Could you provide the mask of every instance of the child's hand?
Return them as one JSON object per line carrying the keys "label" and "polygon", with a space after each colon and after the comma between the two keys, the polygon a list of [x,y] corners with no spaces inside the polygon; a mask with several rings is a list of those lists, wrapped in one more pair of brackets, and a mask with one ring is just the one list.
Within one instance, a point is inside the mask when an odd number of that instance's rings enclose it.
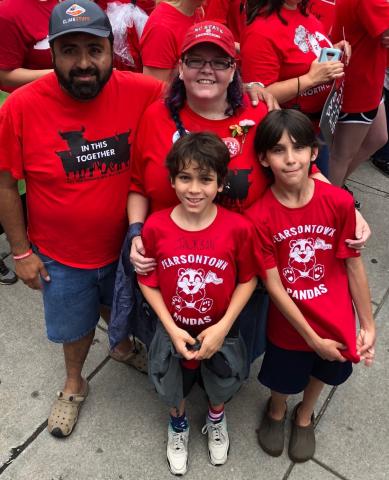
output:
{"label": "child's hand", "polygon": [[196,358],[198,352],[192,351],[187,348],[186,344],[195,345],[196,341],[188,332],[182,329],[177,327],[170,334],[171,339],[177,352],[183,356],[187,360],[191,360]]}
{"label": "child's hand", "polygon": [[371,366],[374,360],[375,352],[374,344],[376,340],[375,329],[373,328],[372,330],[364,329],[360,329],[357,339],[357,353],[359,354],[361,361],[364,361],[365,366]]}
{"label": "child's hand", "polygon": [[224,339],[227,333],[223,327],[219,324],[215,324],[202,331],[197,337],[201,343],[201,347],[197,354],[196,360],[208,359],[214,355],[220,349],[223,344]]}
{"label": "child's hand", "polygon": [[342,356],[340,350],[346,349],[346,346],[336,341],[329,339],[322,339],[321,337],[313,347],[316,352],[323,360],[345,362],[346,358]]}

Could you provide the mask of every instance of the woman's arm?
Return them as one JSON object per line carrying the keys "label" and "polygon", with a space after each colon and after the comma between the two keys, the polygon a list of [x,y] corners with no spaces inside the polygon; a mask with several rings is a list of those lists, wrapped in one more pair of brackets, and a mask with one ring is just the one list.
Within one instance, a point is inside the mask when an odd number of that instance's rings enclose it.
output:
{"label": "woman's arm", "polygon": [[144,66],[143,69],[143,74],[151,76],[159,80],[166,82],[168,82],[171,78],[173,74],[173,69],[169,69],[150,67]]}
{"label": "woman's arm", "polygon": [[49,69],[39,70],[33,70],[22,68],[18,68],[11,70],[0,70],[0,85],[7,87],[16,88],[33,81],[53,71],[54,70]]}

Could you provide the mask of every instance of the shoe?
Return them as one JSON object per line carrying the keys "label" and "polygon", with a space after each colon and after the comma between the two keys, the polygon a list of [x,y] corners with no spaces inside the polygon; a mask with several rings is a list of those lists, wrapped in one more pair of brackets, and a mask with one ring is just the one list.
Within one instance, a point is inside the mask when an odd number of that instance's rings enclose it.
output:
{"label": "shoe", "polygon": [[257,433],[259,444],[264,451],[273,457],[277,457],[281,455],[284,449],[285,427],[285,422],[287,413],[286,409],[284,416],[281,420],[274,420],[269,414],[271,398],[269,398],[260,426]]}
{"label": "shoe", "polygon": [[372,164],[382,173],[386,175],[389,175],[389,161],[388,159],[372,157]]}
{"label": "shoe", "polygon": [[79,413],[83,402],[85,401],[89,391],[89,387],[86,379],[83,392],[79,394],[68,394],[61,391],[57,393],[57,398],[53,404],[48,420],[48,431],[55,437],[61,438],[69,436],[72,432],[77,422]]}
{"label": "shoe", "polygon": [[167,460],[169,468],[171,473],[175,475],[183,475],[187,472],[188,464],[188,448],[189,430],[189,426],[185,431],[181,432],[175,432],[169,422],[168,432],[167,453]]}
{"label": "shoe", "polygon": [[310,460],[314,456],[316,443],[314,429],[314,414],[312,414],[311,423],[307,426],[303,427],[296,424],[297,412],[302,402],[299,402],[294,409],[291,420],[292,424],[292,428],[288,452],[290,459],[294,462],[301,463]]}
{"label": "shoe", "polygon": [[354,201],[355,209],[360,210],[361,206],[361,202],[356,199],[355,198],[353,191],[348,188],[345,184],[341,187],[346,191],[353,197]]}
{"label": "shoe", "polygon": [[133,340],[134,346],[132,350],[125,354],[118,353],[114,350],[109,351],[109,356],[116,361],[123,363],[127,365],[131,366],[140,372],[146,374],[148,373],[147,350],[145,345],[139,340],[134,338]]}
{"label": "shoe", "polygon": [[0,284],[6,285],[10,285],[16,283],[18,279],[18,278],[15,273],[6,266],[4,262],[0,258]]}
{"label": "shoe", "polygon": [[206,425],[202,429],[202,434],[208,434],[208,446],[209,456],[211,464],[217,466],[225,464],[227,460],[230,445],[228,432],[227,429],[226,417],[225,413],[223,418],[220,422],[216,423],[211,422],[207,416]]}

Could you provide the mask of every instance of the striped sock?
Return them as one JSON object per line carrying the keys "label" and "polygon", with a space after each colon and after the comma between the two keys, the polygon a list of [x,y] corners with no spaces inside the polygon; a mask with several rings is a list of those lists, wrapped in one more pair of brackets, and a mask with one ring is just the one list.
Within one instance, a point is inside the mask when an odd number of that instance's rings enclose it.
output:
{"label": "striped sock", "polygon": [[186,431],[188,428],[188,422],[185,411],[182,416],[177,416],[177,417],[170,415],[170,420],[172,428],[176,433],[180,433]]}
{"label": "striped sock", "polygon": [[221,410],[217,410],[211,407],[213,406],[209,405],[208,416],[208,420],[213,423],[219,423],[223,420],[224,416],[224,405]]}

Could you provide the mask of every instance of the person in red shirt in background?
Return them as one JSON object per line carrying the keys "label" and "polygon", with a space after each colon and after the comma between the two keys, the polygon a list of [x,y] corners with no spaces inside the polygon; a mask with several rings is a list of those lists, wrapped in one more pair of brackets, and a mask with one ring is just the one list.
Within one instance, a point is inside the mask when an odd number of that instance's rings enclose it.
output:
{"label": "person in red shirt in background", "polygon": [[353,54],[346,69],[343,104],[336,128],[330,155],[330,180],[335,184],[341,186],[348,177],[360,164],[369,159],[371,155],[387,142],[387,134],[385,108],[382,99],[382,93],[387,62],[389,27],[389,3],[385,0],[337,0],[335,19],[332,34],[335,42],[342,39],[344,35],[351,45]]}
{"label": "person in red shirt in background", "polygon": [[179,0],[177,1],[169,0],[159,2],[146,23],[140,42],[141,55],[143,66],[143,73],[147,74],[164,81],[169,81],[174,74],[181,54],[181,46],[184,38],[189,28],[194,24],[202,20],[204,12],[201,6],[204,0]]}
{"label": "person in red shirt in background", "polygon": [[[284,108],[297,108],[310,117],[314,122],[319,133],[318,124],[324,104],[331,89],[331,81],[344,75],[344,64],[340,61],[317,62],[323,47],[332,47],[332,43],[327,37],[322,24],[312,15],[308,13],[307,8],[308,4],[307,0],[258,0],[252,7],[248,15],[248,24],[242,37],[241,46],[242,76],[244,82],[260,81],[265,84],[268,90]],[[321,150],[317,164],[325,176],[328,172],[328,149],[324,146]],[[340,41],[335,47],[343,49],[347,46],[346,42]]]}
{"label": "person in red shirt in background", "polygon": [[327,34],[331,36],[331,32],[334,20],[335,14],[335,6],[336,0],[309,0],[308,7],[308,11],[316,17],[323,25]]}
{"label": "person in red shirt in background", "polygon": [[215,21],[226,25],[231,31],[234,37],[237,54],[240,50],[240,44],[241,34],[246,24],[246,0],[208,0],[204,6],[205,12],[205,20]]}
{"label": "person in red shirt in background", "polygon": [[48,23],[52,9],[58,4],[58,0],[2,0],[0,4],[0,29],[1,33],[0,52],[0,89],[10,92],[16,88],[41,77],[52,70],[52,62],[48,40]]}

